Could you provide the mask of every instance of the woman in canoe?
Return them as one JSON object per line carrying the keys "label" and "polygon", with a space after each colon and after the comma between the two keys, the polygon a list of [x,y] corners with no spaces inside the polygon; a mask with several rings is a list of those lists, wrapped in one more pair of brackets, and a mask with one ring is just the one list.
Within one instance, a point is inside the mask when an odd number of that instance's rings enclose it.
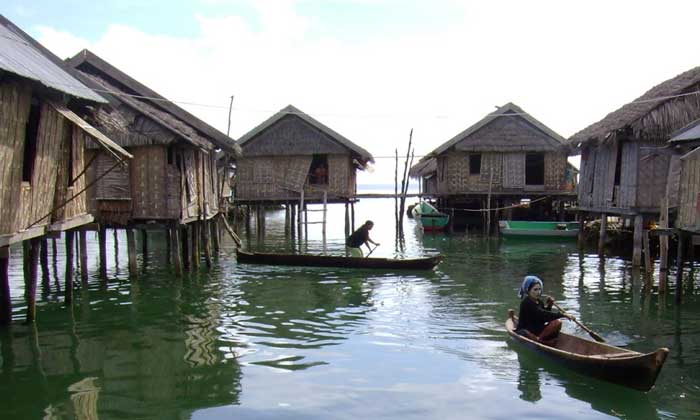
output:
{"label": "woman in canoe", "polygon": [[363,254],[361,247],[364,243],[367,247],[371,251],[370,242],[376,246],[380,246],[369,237],[369,231],[373,228],[374,224],[371,220],[367,220],[363,225],[349,236],[346,240],[346,245],[349,256],[362,258]]}
{"label": "woman in canoe", "polygon": [[554,302],[553,297],[547,296],[545,304],[541,301],[543,286],[542,280],[535,276],[526,276],[519,291],[519,295],[522,300],[520,305],[520,309],[517,328],[516,332],[532,340],[548,345],[554,345],[557,336],[562,326],[560,318],[574,319],[573,315],[552,311],[552,307]]}

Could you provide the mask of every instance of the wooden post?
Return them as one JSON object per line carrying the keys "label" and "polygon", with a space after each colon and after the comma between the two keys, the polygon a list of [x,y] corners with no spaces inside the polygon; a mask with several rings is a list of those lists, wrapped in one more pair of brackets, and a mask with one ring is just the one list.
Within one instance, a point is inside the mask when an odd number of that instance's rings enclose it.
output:
{"label": "wooden post", "polygon": [[562,222],[566,220],[565,216],[564,203],[563,199],[559,199],[558,201],[558,205],[559,221],[563,221]]}
{"label": "wooden post", "polygon": [[344,226],[345,238],[346,238],[351,235],[350,234],[350,228],[349,209],[349,205],[348,201],[346,201],[345,206],[345,221]]}
{"label": "wooden post", "polygon": [[649,236],[649,231],[644,229],[643,234],[643,246],[644,260],[645,270],[648,274],[653,272],[652,264],[651,260],[651,256]]}
{"label": "wooden post", "polygon": [[251,216],[250,205],[246,205],[245,217],[245,221],[246,235],[248,236],[250,235],[251,227]]}
{"label": "wooden post", "polygon": [[98,231],[99,252],[99,256],[100,276],[103,280],[107,278],[107,263],[106,240],[106,227],[101,224]]}
{"label": "wooden post", "polygon": [[304,207],[304,236],[307,240],[307,245],[308,243],[308,216],[307,205],[305,202]]}
{"label": "wooden post", "polygon": [[12,319],[12,308],[9,281],[9,264],[10,250],[8,246],[0,247],[0,325],[9,325]]}
{"label": "wooden post", "polygon": [[200,222],[193,222],[191,225],[191,261],[193,269],[198,269],[200,266],[200,249],[199,244]]}
{"label": "wooden post", "polygon": [[142,245],[142,252],[144,263],[148,258],[148,234],[147,230],[143,229],[141,229]]}
{"label": "wooden post", "polygon": [[172,241],[172,226],[168,227],[166,226],[165,230],[166,250],[166,262],[167,264],[171,264],[173,260],[172,250],[173,246]]}
{"label": "wooden post", "polygon": [[210,222],[211,236],[213,240],[213,244],[214,254],[217,255],[220,251],[220,243],[221,239],[220,235],[221,231],[219,217],[214,217]]}
{"label": "wooden post", "polygon": [[48,258],[48,241],[44,236],[41,240],[40,259],[40,264],[42,272],[42,288],[46,294],[50,289],[50,274]]}
{"label": "wooden post", "polygon": [[177,223],[173,223],[168,230],[170,239],[171,249],[171,259],[173,263],[175,269],[175,273],[178,277],[182,275],[182,258],[180,236],[180,229]]}
{"label": "wooden post", "polygon": [[583,250],[585,243],[585,237],[586,219],[586,215],[581,213],[577,213],[577,219],[579,222],[579,230],[578,234],[577,243],[579,250]]}
{"label": "wooden post", "polygon": [[600,213],[600,225],[598,243],[598,253],[599,257],[604,257],[605,253],[605,248],[607,229],[607,215],[604,213]]}
{"label": "wooden post", "polygon": [[128,261],[128,267],[130,275],[134,276],[138,275],[137,274],[136,247],[135,234],[132,228],[127,227],[126,232],[127,239]]}
{"label": "wooden post", "polygon": [[327,214],[327,191],[324,190],[323,195],[323,211],[322,232],[323,249],[325,253],[326,248],[327,234],[326,230]]}
{"label": "wooden post", "polygon": [[355,217],[354,202],[351,202],[350,204],[351,218],[350,217],[351,223],[351,231],[354,232],[355,230]]}
{"label": "wooden post", "polygon": [[683,269],[684,263],[684,241],[685,239],[683,231],[679,230],[678,235],[678,241],[676,267],[676,295],[675,299],[677,303],[681,301],[682,291]]}
{"label": "wooden post", "polygon": [[285,226],[284,228],[285,236],[289,235],[290,229],[290,219],[289,221],[290,215],[290,208],[289,203],[285,203]]}
{"label": "wooden post", "polygon": [[633,267],[640,267],[641,263],[642,242],[643,230],[643,215],[636,215],[634,221],[633,248],[633,252],[632,263]]}
{"label": "wooden post", "polygon": [[296,217],[296,207],[294,203],[290,204],[290,234],[292,238],[292,240],[295,236],[297,229],[295,225]]}
{"label": "wooden post", "polygon": [[298,225],[297,227],[298,229],[298,237],[301,244],[303,224],[302,217],[304,216],[302,215],[304,206],[304,190],[302,189],[300,193],[300,197],[298,211],[298,217],[297,221]]}
{"label": "wooden post", "polygon": [[39,249],[40,239],[34,238],[29,241],[29,256],[27,260],[29,265],[27,272],[29,276],[28,280],[25,283],[27,284],[28,288],[26,295],[27,309],[27,313],[26,318],[27,322],[34,322],[36,318],[36,300],[37,278],[37,272],[39,253]]}
{"label": "wooden post", "polygon": [[74,231],[65,231],[65,248],[66,252],[65,259],[65,301],[68,305],[72,302],[73,292],[73,260],[74,238]]}
{"label": "wooden post", "polygon": [[79,235],[80,262],[81,278],[81,283],[83,286],[87,286],[89,277],[88,268],[87,242],[87,232],[84,230],[80,230],[78,235]]}
{"label": "wooden post", "polygon": [[487,215],[486,228],[486,232],[487,238],[491,233],[491,201],[492,187],[494,171],[492,168],[489,170],[490,174],[488,191],[487,200]]}
{"label": "wooden post", "polygon": [[203,220],[201,223],[202,236],[204,251],[205,259],[205,263],[208,268],[210,268],[212,264],[212,260],[211,245],[210,236],[211,226],[209,220]]}
{"label": "wooden post", "polygon": [[181,240],[182,257],[183,265],[184,270],[189,270],[191,266],[190,255],[190,243],[189,232],[190,226],[185,224],[186,225],[182,225],[180,234]]}

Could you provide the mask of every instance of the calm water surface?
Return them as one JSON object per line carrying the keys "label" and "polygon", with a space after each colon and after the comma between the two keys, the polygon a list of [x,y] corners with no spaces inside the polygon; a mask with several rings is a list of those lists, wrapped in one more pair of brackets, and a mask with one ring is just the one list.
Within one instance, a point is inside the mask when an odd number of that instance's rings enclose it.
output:
{"label": "calm water surface", "polygon": [[[627,259],[580,254],[573,244],[501,241],[462,234],[424,236],[411,220],[406,221],[407,236],[404,251],[396,247],[393,235],[393,200],[366,199],[356,206],[358,224],[370,217],[377,223],[371,237],[382,244],[372,256],[403,257],[443,254],[446,260],[432,272],[393,272],[236,265],[232,244],[227,241],[213,267],[177,279],[165,262],[163,235],[150,234],[147,258],[139,255],[140,278],[127,278],[125,238],[109,236],[110,271],[107,283],[92,277],[87,288],[77,288],[73,305],[66,307],[53,275],[63,278],[62,244],[59,240],[58,258],[51,268],[51,286],[42,288],[36,325],[26,325],[20,249],[12,248],[11,276],[15,324],[1,333],[0,417],[4,419],[220,419],[329,419],[385,418],[389,419],[526,418],[579,419],[616,418],[643,419],[700,417],[700,285],[693,279],[684,287],[684,304],[674,304],[674,286],[665,294],[643,288],[644,281],[633,274]],[[543,277],[546,292],[610,342],[643,352],[666,345],[671,353],[653,391],[642,393],[581,376],[510,344],[503,327],[507,309],[518,307],[516,293],[522,276],[529,273]],[[243,237],[248,249],[291,250],[284,236],[283,212],[268,212],[266,241]],[[343,252],[343,206],[331,206],[326,253]],[[323,252],[320,225],[311,225],[304,251]],[[90,233],[90,252],[97,253],[95,238]],[[97,273],[96,258],[91,256],[91,273]],[[586,335],[567,322],[568,331]],[[309,213],[309,219],[320,218],[320,213]]]}

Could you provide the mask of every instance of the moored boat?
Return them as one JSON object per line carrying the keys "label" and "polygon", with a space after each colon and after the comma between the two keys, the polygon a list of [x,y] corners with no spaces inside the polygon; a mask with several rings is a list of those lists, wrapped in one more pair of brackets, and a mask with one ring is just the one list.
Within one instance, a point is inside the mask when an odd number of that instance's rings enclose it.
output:
{"label": "moored boat", "polygon": [[579,222],[534,221],[514,221],[502,220],[498,222],[501,235],[508,237],[515,237],[519,236],[530,237],[572,238],[577,237],[579,230]]}
{"label": "moored boat", "polygon": [[449,221],[449,215],[440,211],[432,205],[424,200],[412,207],[411,211],[415,220],[419,221],[424,231],[440,231],[445,229]]}
{"label": "moored boat", "polygon": [[249,252],[236,249],[237,260],[239,263],[256,264],[301,266],[324,267],[352,268],[385,269],[428,270],[433,269],[441,260],[441,256],[437,256],[409,259],[393,259],[381,258],[333,256],[306,254],[287,254],[269,253]]}
{"label": "moored boat", "polygon": [[642,353],[625,349],[560,332],[553,347],[534,341],[515,332],[517,321],[513,310],[509,310],[509,316],[505,324],[506,329],[510,337],[516,342],[578,372],[600,379],[642,391],[647,391],[652,388],[665,361],[669,351],[667,348],[660,348],[653,352],[647,353]]}

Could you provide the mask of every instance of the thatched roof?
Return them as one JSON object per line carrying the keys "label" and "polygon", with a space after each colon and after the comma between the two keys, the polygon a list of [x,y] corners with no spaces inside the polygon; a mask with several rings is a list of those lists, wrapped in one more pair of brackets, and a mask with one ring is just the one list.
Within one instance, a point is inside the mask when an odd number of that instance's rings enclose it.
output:
{"label": "thatched roof", "polygon": [[419,178],[424,177],[428,175],[437,171],[437,158],[430,156],[425,156],[410,168],[409,175],[412,178]]}
{"label": "thatched roof", "polygon": [[[127,94],[133,96],[103,94],[113,103],[115,99],[130,106],[138,111],[152,118],[166,129],[177,131],[185,140],[209,149],[215,146],[235,155],[240,153],[234,140],[227,136],[129,76],[88,50],[84,50],[68,60],[69,65],[86,73],[97,76],[101,81],[99,85],[107,84],[111,86],[109,90]],[[90,81],[95,82],[94,78]]]}
{"label": "thatched roof", "polygon": [[690,92],[697,91],[700,83],[700,67],[696,67],[662,83],[654,87],[635,100],[610,113],[606,117],[571,136],[569,141],[575,144],[602,140],[619,131],[628,131],[628,138],[664,140],[672,132],[700,116],[700,96],[696,94],[684,95]]}
{"label": "thatched roof", "polygon": [[464,151],[480,151],[484,152],[495,151],[499,152],[518,151],[550,151],[557,150],[563,147],[565,139],[513,103],[507,103],[457,135],[430,153],[433,157],[452,149]]}
{"label": "thatched roof", "polygon": [[336,143],[354,154],[365,163],[374,161],[372,156],[369,152],[307,114],[291,105],[284,108],[263,122],[241,137],[238,142],[243,149],[245,154],[254,142],[257,139],[267,130],[271,129],[276,124],[286,118],[291,117],[298,118],[320,132],[328,139]]}
{"label": "thatched roof", "polygon": [[90,89],[78,80],[71,74],[71,70],[65,63],[10,21],[0,14],[0,72],[5,71],[36,82],[56,91],[78,98],[85,99],[95,102],[102,103],[106,102],[102,97]]}

